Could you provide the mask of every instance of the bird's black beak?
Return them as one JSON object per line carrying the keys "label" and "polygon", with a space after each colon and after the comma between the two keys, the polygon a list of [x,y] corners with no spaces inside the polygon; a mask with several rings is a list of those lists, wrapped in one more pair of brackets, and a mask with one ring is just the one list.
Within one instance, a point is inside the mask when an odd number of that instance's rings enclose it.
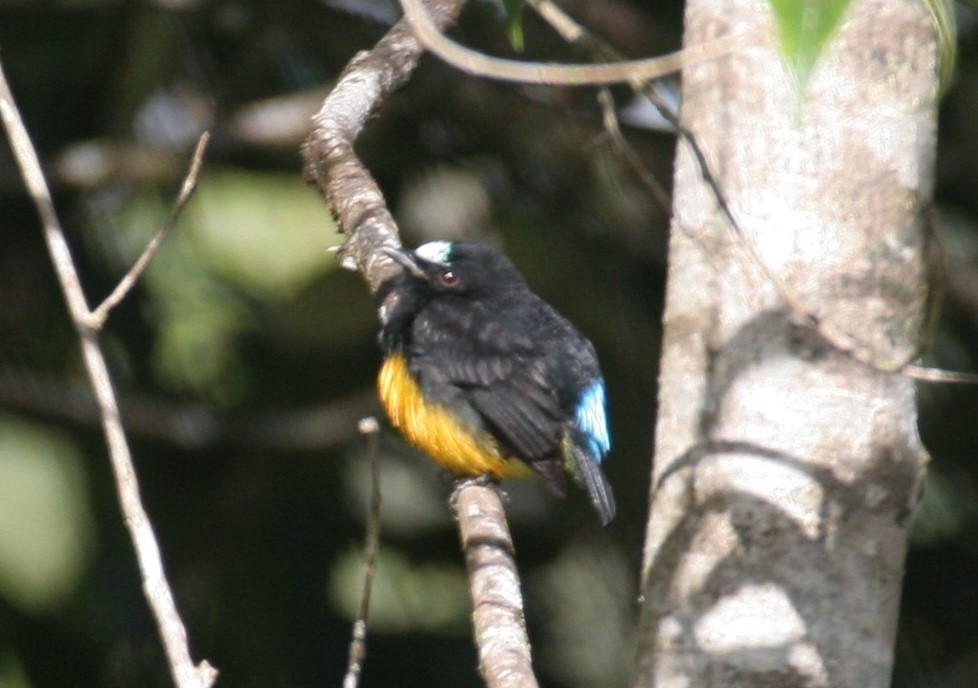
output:
{"label": "bird's black beak", "polygon": [[402,248],[398,248],[390,246],[383,246],[378,250],[393,260],[401,266],[414,277],[427,280],[427,275],[410,252]]}

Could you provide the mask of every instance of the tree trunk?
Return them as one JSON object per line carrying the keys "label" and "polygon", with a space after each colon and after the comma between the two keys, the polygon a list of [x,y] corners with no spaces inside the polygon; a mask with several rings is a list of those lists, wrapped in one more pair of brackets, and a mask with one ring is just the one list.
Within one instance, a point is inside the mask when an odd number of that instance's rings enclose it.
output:
{"label": "tree trunk", "polygon": [[931,18],[920,0],[853,0],[802,96],[781,59],[771,6],[759,0],[688,0],[685,42],[690,46],[754,26],[753,45],[683,72],[682,122],[697,138],[740,231],[732,227],[688,146],[681,143],[677,162],[656,449],[642,588],[643,598],[635,685],[671,688],[830,686],[834,688],[875,688],[889,685],[908,530],[928,458],[917,437],[914,382],[898,373],[885,372],[914,357],[926,308],[925,225],[931,191],[936,121],[936,46]]}

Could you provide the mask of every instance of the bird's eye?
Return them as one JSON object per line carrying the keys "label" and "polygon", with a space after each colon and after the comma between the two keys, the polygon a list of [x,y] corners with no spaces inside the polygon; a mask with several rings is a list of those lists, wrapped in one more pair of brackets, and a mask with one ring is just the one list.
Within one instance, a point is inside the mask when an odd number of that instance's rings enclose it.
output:
{"label": "bird's eye", "polygon": [[454,287],[459,283],[460,279],[458,275],[455,271],[448,269],[441,271],[438,276],[441,283],[447,287]]}

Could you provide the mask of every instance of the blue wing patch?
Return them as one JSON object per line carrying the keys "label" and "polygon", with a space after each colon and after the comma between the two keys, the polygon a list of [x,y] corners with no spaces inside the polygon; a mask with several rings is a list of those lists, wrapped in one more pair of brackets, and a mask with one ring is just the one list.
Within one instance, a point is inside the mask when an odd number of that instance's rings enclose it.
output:
{"label": "blue wing patch", "polygon": [[607,419],[607,407],[605,387],[602,380],[598,379],[585,389],[576,408],[575,419],[576,428],[587,443],[587,448],[595,461],[600,462],[610,450],[611,442]]}

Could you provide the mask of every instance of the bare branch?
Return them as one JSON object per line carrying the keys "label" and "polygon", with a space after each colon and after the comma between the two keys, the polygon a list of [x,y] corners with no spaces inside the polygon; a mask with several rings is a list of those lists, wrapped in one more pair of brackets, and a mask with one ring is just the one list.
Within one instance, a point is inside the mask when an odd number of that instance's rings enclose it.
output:
{"label": "bare branch", "polygon": [[[317,185],[338,222],[340,229],[349,235],[339,251],[345,268],[360,270],[372,292],[376,292],[384,280],[396,269],[391,259],[376,251],[381,246],[398,244],[398,230],[376,182],[354,152],[353,145],[371,115],[387,96],[408,80],[424,50],[415,38],[407,21],[402,18],[371,50],[358,53],[349,63],[318,113],[312,119],[312,130],[302,147],[307,180]],[[438,26],[446,26],[457,18],[465,0],[429,0],[429,6]]]}
{"label": "bare branch", "polygon": [[443,35],[425,11],[421,0],[401,0],[401,5],[419,40],[428,50],[453,66],[472,75],[508,81],[557,86],[593,86],[655,79],[679,72],[686,66],[718,58],[732,51],[745,37],[738,35],[722,38],[712,42],[658,57],[605,64],[564,65],[519,61],[489,56],[458,44]]}
{"label": "bare branch", "polygon": [[473,620],[479,655],[480,672],[489,688],[534,688],[538,685],[532,669],[530,645],[526,632],[519,575],[515,564],[513,543],[508,529],[498,488],[493,484],[481,484],[477,481],[469,480],[459,482],[452,499],[455,507],[468,569],[473,603]]}
{"label": "bare branch", "polygon": [[978,374],[959,371],[952,371],[913,364],[907,364],[899,371],[905,375],[916,380],[924,382],[954,383],[963,384],[978,384]]}
{"label": "bare branch", "polygon": [[117,286],[89,316],[89,326],[96,330],[101,330],[110,311],[122,301],[142,275],[176,221],[195,189],[210,135],[206,130],[199,138],[195,147],[190,166],[181,186],[180,192],[166,220],[127,273],[123,277]]}
{"label": "bare branch", "polygon": [[96,332],[90,324],[91,315],[39,161],[0,64],[0,113],[21,173],[41,219],[44,237],[79,340],[89,379],[97,399],[124,520],[134,544],[147,600],[156,620],[174,681],[179,688],[209,688],[216,678],[217,672],[206,660],[196,667],[190,657],[185,628],[176,609],[172,592],[166,579],[157,541],[149,519],[142,505],[131,455],[122,426],[115,394]]}
{"label": "bare branch", "polygon": [[[369,51],[359,53],[348,64],[335,87],[313,119],[313,129],[303,146],[307,180],[317,185],[348,238],[338,251],[346,268],[359,269],[374,294],[397,267],[377,249],[398,243],[398,230],[375,181],[353,151],[353,144],[371,114],[392,91],[407,81],[423,51],[406,20],[401,20]],[[459,531],[470,567],[470,585],[475,611],[475,635],[484,677],[492,688],[531,688],[536,685],[529,659],[529,648],[524,627],[518,577],[512,557],[512,545],[500,496],[495,489],[473,486],[458,492]],[[438,26],[445,27],[457,17],[465,0],[429,0],[428,5]],[[353,633],[365,633],[365,627],[359,626]]]}

